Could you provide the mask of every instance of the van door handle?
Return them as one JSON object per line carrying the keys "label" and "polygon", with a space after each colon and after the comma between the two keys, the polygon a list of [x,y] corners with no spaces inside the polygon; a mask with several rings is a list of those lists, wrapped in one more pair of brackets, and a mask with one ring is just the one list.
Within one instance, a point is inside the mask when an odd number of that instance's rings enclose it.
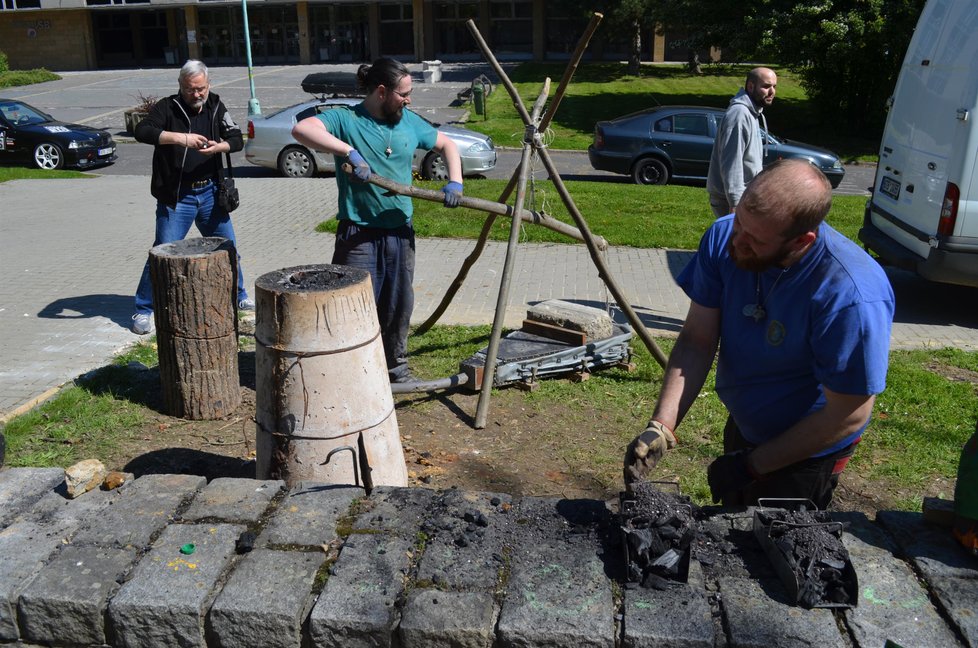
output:
{"label": "van door handle", "polygon": [[913,184],[909,184],[907,185],[906,185],[905,189],[907,193],[913,193],[915,188]]}

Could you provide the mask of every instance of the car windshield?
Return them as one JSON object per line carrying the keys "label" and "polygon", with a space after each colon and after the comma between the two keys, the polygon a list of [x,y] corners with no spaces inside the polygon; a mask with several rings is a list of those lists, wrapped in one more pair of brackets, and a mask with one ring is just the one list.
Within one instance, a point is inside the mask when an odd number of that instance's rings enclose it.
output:
{"label": "car windshield", "polygon": [[50,116],[23,103],[11,101],[0,103],[0,112],[7,121],[14,125],[26,125],[37,124],[51,121]]}

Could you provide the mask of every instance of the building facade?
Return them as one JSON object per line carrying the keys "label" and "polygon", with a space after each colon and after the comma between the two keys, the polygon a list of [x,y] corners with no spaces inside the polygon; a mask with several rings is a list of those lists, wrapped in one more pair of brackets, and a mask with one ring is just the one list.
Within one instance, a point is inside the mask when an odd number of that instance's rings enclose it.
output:
{"label": "building facade", "polygon": [[[311,0],[284,2],[277,0],[246,0],[253,65],[364,62],[388,55],[408,62],[437,59],[448,61],[481,60],[481,54],[465,23],[471,18],[499,60],[558,60],[569,57],[588,21],[570,15],[556,2],[541,0],[458,0],[450,3],[427,0],[387,0],[368,2],[353,0]],[[11,69],[81,70],[178,65],[188,58],[200,58],[210,65],[241,65],[246,63],[244,0],[0,0],[0,49],[7,53]],[[680,39],[650,33],[643,36],[645,60],[687,60]],[[593,59],[620,59],[626,57],[628,39],[599,29],[587,53]]]}

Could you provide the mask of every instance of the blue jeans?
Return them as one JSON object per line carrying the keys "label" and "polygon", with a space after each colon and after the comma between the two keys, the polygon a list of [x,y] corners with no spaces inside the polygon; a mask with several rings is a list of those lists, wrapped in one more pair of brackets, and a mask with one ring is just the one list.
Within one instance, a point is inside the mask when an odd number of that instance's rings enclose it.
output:
{"label": "blue jeans", "polygon": [[413,279],[415,264],[415,236],[411,224],[394,229],[365,228],[357,225],[348,220],[341,220],[338,226],[332,263],[366,270],[371,277],[390,380],[404,377],[408,373],[407,354],[407,343],[410,321],[414,306]]}
{"label": "blue jeans", "polygon": [[[220,237],[229,239],[236,249],[236,240],[229,214],[215,203],[217,184],[213,182],[209,185],[199,189],[185,189],[175,207],[171,208],[160,202],[157,203],[155,240],[153,246],[183,240],[186,236],[194,223],[203,237]],[[148,258],[135,294],[135,313],[151,314],[153,310],[153,297]],[[248,298],[238,255],[238,301]]]}

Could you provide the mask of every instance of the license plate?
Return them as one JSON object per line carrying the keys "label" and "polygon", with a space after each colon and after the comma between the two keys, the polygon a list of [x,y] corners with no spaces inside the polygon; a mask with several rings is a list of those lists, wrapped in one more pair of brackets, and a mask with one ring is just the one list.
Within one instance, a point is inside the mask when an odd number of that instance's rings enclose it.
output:
{"label": "license plate", "polygon": [[98,156],[104,156],[109,155],[113,153],[114,149],[113,147],[105,147],[107,148],[102,148],[98,149]]}
{"label": "license plate", "polygon": [[895,180],[892,178],[884,176],[881,181],[880,188],[880,192],[896,200],[898,199],[901,187],[900,182]]}

